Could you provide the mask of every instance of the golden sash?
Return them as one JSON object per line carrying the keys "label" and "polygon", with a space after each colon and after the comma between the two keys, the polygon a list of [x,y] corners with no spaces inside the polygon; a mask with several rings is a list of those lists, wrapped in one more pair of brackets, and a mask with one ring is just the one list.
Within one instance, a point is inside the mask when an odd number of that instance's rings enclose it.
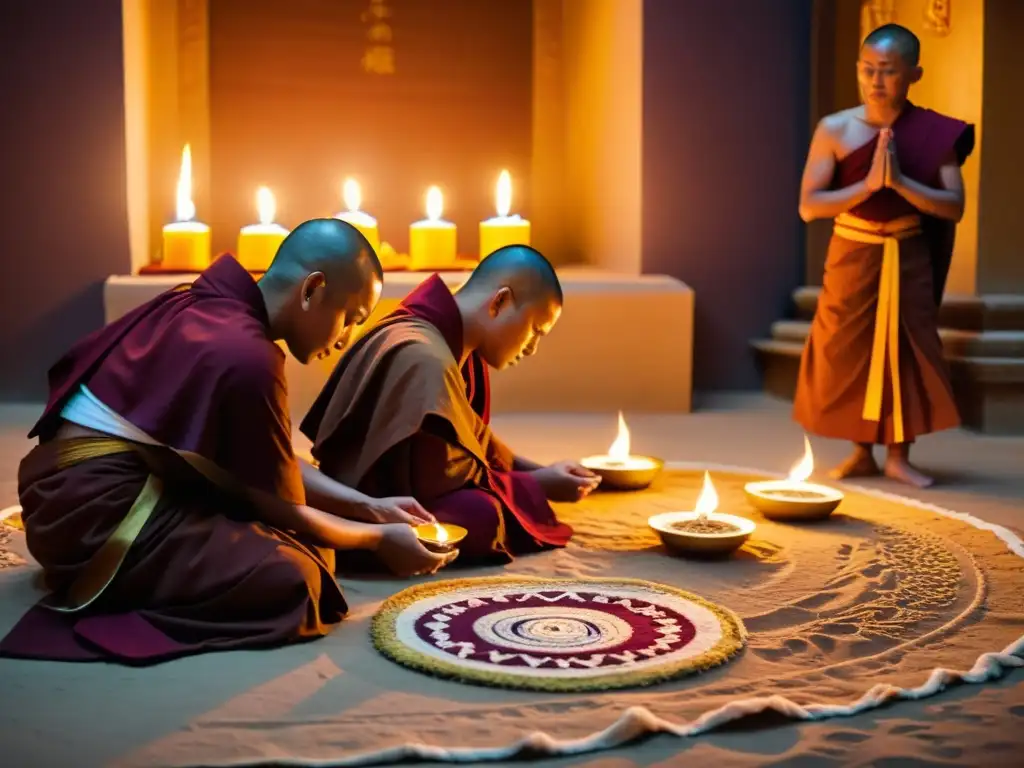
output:
{"label": "golden sash", "polygon": [[862,413],[863,420],[880,422],[884,389],[884,368],[887,354],[891,376],[891,390],[893,405],[893,443],[904,443],[904,428],[900,376],[899,334],[900,330],[900,242],[920,234],[921,222],[919,216],[909,216],[883,223],[866,221],[847,213],[836,217],[833,231],[836,236],[852,242],[882,246],[883,250],[873,341],[867,386]]}
{"label": "golden sash", "polygon": [[[50,594],[40,604],[55,611],[68,613],[80,611],[94,602],[114,579],[130,548],[155,509],[161,497],[163,486],[159,478],[151,473],[128,512],[111,535],[98,549],[66,591],[59,596]],[[118,438],[97,437],[62,440],[57,442],[57,467],[63,469],[100,457],[133,451],[137,445]]]}
{"label": "golden sash", "polygon": [[98,549],[65,593],[58,596],[50,595],[40,603],[46,607],[56,611],[69,613],[80,611],[94,602],[113,581],[132,545],[155,510],[163,494],[164,484],[159,474],[175,470],[169,463],[176,456],[221,491],[256,504],[290,504],[268,493],[248,487],[211,461],[196,453],[159,445],[146,445],[112,437],[78,437],[56,441],[58,468],[63,469],[95,458],[134,451],[141,455],[152,471],[128,512],[111,535]]}

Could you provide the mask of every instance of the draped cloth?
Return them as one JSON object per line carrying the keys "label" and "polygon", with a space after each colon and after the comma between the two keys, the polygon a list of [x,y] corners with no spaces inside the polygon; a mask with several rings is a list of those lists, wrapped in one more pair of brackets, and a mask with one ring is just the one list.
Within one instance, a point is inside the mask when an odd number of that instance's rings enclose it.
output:
{"label": "draped cloth", "polygon": [[[794,417],[810,433],[857,442],[888,444],[910,442],[921,435],[954,427],[960,423],[938,332],[938,310],[952,255],[955,224],[924,215],[888,187],[836,220],[827,255],[822,289],[801,362],[794,405]],[[909,103],[892,127],[901,173],[933,188],[940,188],[940,169],[951,157],[962,165],[974,147],[974,127]],[[866,177],[877,142],[877,136],[838,162],[832,188],[844,188]]]}

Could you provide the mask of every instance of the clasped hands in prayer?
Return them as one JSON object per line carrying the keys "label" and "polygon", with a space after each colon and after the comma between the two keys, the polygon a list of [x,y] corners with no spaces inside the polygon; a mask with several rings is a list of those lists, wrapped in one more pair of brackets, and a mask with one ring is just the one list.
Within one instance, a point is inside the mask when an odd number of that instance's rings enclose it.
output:
{"label": "clasped hands in prayer", "polygon": [[898,191],[902,181],[902,177],[896,152],[896,147],[891,128],[885,128],[880,131],[877,145],[872,159],[872,163],[865,181],[868,191],[875,192],[885,188],[890,188]]}

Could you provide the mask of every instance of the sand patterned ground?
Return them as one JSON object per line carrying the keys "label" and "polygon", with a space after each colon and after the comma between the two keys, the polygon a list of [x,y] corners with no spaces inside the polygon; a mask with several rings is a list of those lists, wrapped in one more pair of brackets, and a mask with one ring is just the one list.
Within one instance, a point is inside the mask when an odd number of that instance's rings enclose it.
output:
{"label": "sand patterned ground", "polygon": [[[560,508],[559,513],[576,528],[577,536],[567,549],[519,559],[506,570],[513,574],[566,578],[599,576],[649,579],[691,591],[733,610],[743,619],[750,634],[746,650],[726,665],[701,675],[644,689],[588,694],[554,694],[496,690],[433,678],[397,665],[378,655],[368,639],[368,623],[381,600],[406,585],[387,578],[344,581],[354,613],[327,645],[316,643],[288,650],[288,671],[204,714],[179,732],[151,742],[116,763],[122,766],[182,764],[201,754],[205,764],[289,755],[293,758],[337,758],[415,743],[451,747],[482,748],[504,746],[538,730],[563,740],[584,738],[614,723],[629,708],[639,706],[674,723],[684,723],[739,699],[780,695],[800,704],[850,704],[878,683],[907,687],[922,685],[935,667],[968,670],[980,654],[1001,650],[1024,632],[1023,561],[995,536],[954,519],[894,500],[851,491],[832,519],[820,524],[794,525],[768,522],[744,502],[741,485],[753,476],[716,472],[712,475],[721,499],[720,508],[753,518],[759,529],[739,553],[723,561],[692,561],[669,556],[646,525],[647,517],[661,511],[692,508],[703,475],[695,471],[672,471],[644,494],[600,494],[581,504]],[[498,569],[451,569],[439,578],[495,575]]]}

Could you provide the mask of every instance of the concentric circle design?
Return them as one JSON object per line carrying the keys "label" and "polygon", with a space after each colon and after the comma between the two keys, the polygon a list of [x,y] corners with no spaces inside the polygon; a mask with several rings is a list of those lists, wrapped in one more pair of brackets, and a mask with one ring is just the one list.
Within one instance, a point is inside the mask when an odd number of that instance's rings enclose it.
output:
{"label": "concentric circle design", "polygon": [[388,599],[374,618],[372,633],[377,650],[398,663],[433,674],[485,685],[538,690],[577,691],[644,686],[722,664],[741,649],[745,639],[744,627],[736,615],[699,597],[668,586],[632,580],[556,580],[500,577],[480,579],[444,581],[409,588]]}

